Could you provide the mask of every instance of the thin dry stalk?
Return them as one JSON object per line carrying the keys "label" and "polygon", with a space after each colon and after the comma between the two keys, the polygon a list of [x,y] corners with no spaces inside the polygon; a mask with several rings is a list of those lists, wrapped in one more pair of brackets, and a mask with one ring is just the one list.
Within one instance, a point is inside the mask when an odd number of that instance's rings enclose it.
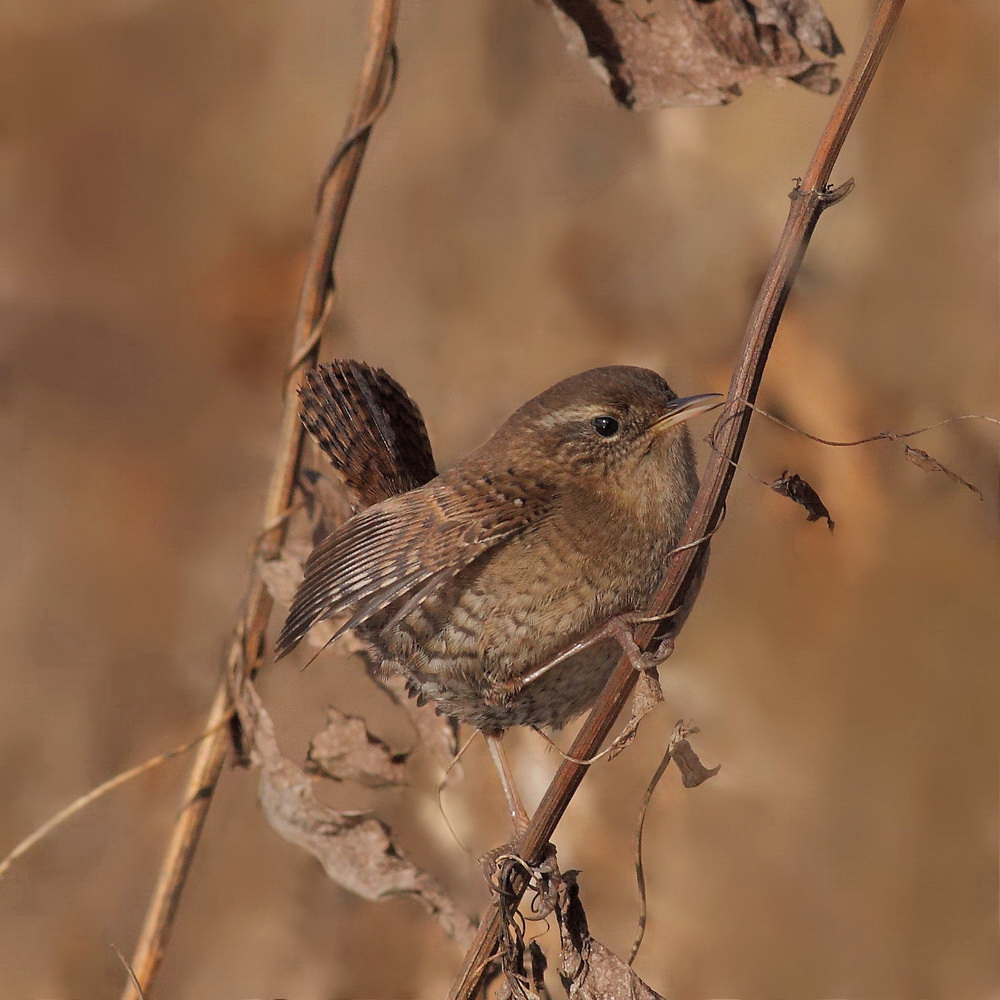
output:
{"label": "thin dry stalk", "polygon": [[123,954],[112,941],[110,946],[126,971],[133,986],[138,994],[139,1000],[146,1000],[143,992],[134,972]]}
{"label": "thin dry stalk", "polygon": [[[300,464],[304,432],[298,418],[297,392],[307,368],[315,363],[324,319],[330,308],[334,286],[332,266],[350,200],[373,123],[385,105],[395,66],[394,40],[399,0],[373,0],[368,21],[368,42],[342,140],[324,178],[294,332],[278,447],[261,519],[265,529],[257,550],[266,559],[278,556],[285,537],[286,511],[290,507]],[[228,748],[228,735],[221,727],[201,746],[192,769],[131,964],[134,976],[122,992],[122,1000],[136,1000],[150,996],[152,984],[164,956],[178,904]],[[255,568],[251,573],[243,615],[237,625],[227,659],[228,670],[216,692],[205,729],[219,728],[231,711],[230,684],[239,685],[259,667],[273,600]]]}
{"label": "thin dry stalk", "polygon": [[[755,401],[778,322],[814,229],[823,210],[843,198],[853,188],[853,180],[832,191],[827,187],[836,160],[885,50],[906,0],[880,0],[857,58],[803,178],[792,193],[787,221],[751,314],[732,378],[716,451],[710,459],[681,544],[705,537],[719,524],[753,411],[745,403]],[[636,683],[636,671],[624,656],[556,773],[520,843],[518,852],[528,865],[537,865],[564,811],[590,766],[576,761],[590,761],[608,735]],[[502,921],[501,909],[496,899],[483,919],[449,995],[452,1000],[470,1000],[477,995],[497,951]],[[703,555],[701,546],[683,549],[674,557],[647,613],[652,618],[679,605]],[[637,629],[636,642],[648,649],[656,633],[655,623]],[[523,878],[514,878],[508,890],[519,899],[528,884]]]}
{"label": "thin dry stalk", "polygon": [[[15,846],[0,862],[0,880],[14,862],[68,819],[106,794],[146,772],[157,767],[170,760],[185,753],[210,736],[215,734],[212,729],[171,750],[160,754],[136,766],[116,775],[74,800],[51,817]],[[215,728],[219,729],[230,720],[228,715]]]}

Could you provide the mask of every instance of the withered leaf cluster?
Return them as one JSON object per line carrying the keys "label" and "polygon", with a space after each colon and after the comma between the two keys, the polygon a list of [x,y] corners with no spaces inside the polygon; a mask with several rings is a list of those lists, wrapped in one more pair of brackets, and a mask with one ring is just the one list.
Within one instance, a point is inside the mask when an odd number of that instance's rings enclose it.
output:
{"label": "withered leaf cluster", "polygon": [[[833,58],[843,53],[840,41],[817,0],[547,0],[572,48],[586,52],[594,69],[606,81],[617,101],[626,107],[642,110],[674,105],[724,105],[740,96],[744,85],[759,76],[788,79],[820,94],[832,94],[839,86]],[[810,55],[808,49],[815,49],[826,59]]]}
{"label": "withered leaf cluster", "polygon": [[[560,932],[559,978],[566,995],[572,1000],[662,1000],[661,996],[644,983],[627,963],[591,935],[580,894],[577,871],[560,872],[554,850],[551,846],[542,864],[530,869],[518,860],[519,875],[527,879],[532,900],[532,920],[545,920],[553,914]],[[526,925],[511,912],[504,912],[505,939],[501,954],[504,982],[496,995],[499,1000],[551,1000],[552,995],[544,978],[550,964],[537,940],[526,940]],[[510,868],[500,879],[501,883],[516,872]]]}
{"label": "withered leaf cluster", "polygon": [[[331,879],[355,894],[372,901],[401,896],[412,898],[435,917],[447,935],[466,947],[472,941],[475,928],[472,920],[455,905],[438,880],[412,863],[392,839],[390,828],[369,811],[336,810],[317,797],[317,779],[280,751],[273,722],[252,682],[248,680],[233,694],[243,740],[252,764],[260,769],[259,797],[267,820],[279,835],[315,856]],[[314,773],[375,787],[401,783],[404,755],[393,754],[387,745],[370,734],[362,720],[351,718],[331,709],[327,725],[311,743],[307,767]]]}
{"label": "withered leaf cluster", "polygon": [[379,788],[405,784],[405,764],[408,757],[407,753],[393,753],[386,743],[370,733],[363,718],[346,715],[331,706],[327,710],[327,724],[312,740],[307,754],[306,771],[338,781],[353,781],[368,788]]}
{"label": "withered leaf cluster", "polygon": [[642,981],[630,966],[599,941],[591,936],[580,896],[576,872],[571,871],[563,874],[559,892],[556,914],[560,931],[561,947],[560,978],[571,1000],[664,1000],[661,996]]}
{"label": "withered leaf cluster", "polygon": [[[318,780],[350,781],[368,789],[404,785],[408,753],[397,753],[369,730],[364,720],[328,707],[326,725],[312,739],[303,768],[280,751],[273,722],[250,678],[231,684],[239,721],[240,737],[251,764],[261,771],[259,797],[269,823],[283,838],[314,855],[329,877],[345,888],[371,901],[397,896],[412,897],[436,918],[446,933],[464,946],[472,940],[475,924],[456,905],[435,878],[412,863],[394,841],[390,828],[370,812],[337,810],[321,801],[316,792]],[[407,696],[401,678],[385,678],[370,665],[369,675],[409,716],[421,742],[445,767],[451,764],[457,752],[457,728],[451,720],[438,716],[430,705],[419,706]],[[258,569],[276,602],[287,605],[303,575],[303,563],[312,546],[302,538],[289,540],[277,559],[258,560]],[[310,531],[314,534],[331,512],[330,499],[313,495],[317,501],[308,510]],[[309,636],[312,643],[322,646],[336,630],[337,624],[324,622]],[[344,652],[364,653],[364,646],[349,632],[337,641]],[[316,488],[317,478],[308,481]]]}

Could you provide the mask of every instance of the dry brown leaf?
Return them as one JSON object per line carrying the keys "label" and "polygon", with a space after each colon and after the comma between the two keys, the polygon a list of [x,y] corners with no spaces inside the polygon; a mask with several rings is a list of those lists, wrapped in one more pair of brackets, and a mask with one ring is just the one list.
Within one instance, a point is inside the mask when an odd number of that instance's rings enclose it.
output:
{"label": "dry brown leaf", "polygon": [[299,484],[303,494],[310,523],[313,544],[317,544],[351,516],[353,512],[347,493],[342,483],[312,469],[303,470]]}
{"label": "dry brown leaf", "polygon": [[658,676],[658,672],[655,668],[651,668],[641,671],[635,687],[633,696],[632,717],[638,722],[654,708],[665,700]]}
{"label": "dry brown leaf", "polygon": [[278,557],[274,559],[257,559],[258,572],[276,604],[289,605],[303,576],[303,565],[311,550],[311,544],[305,540],[294,540],[286,543]]}
{"label": "dry brown leaf", "polygon": [[[757,77],[786,78],[821,94],[832,94],[839,86],[831,59],[844,51],[818,0],[694,0],[548,0],[558,22],[572,49],[587,53],[594,68],[610,88],[617,101],[629,108],[646,109],[672,105],[717,105],[729,103],[742,94],[742,86]],[[819,60],[807,54],[806,45],[830,58]]]}
{"label": "dry brown leaf", "polygon": [[[258,573],[275,602],[280,605],[289,605],[303,577],[303,564],[312,550],[312,543],[304,539],[288,540],[277,558],[265,560],[258,558],[257,563]],[[306,642],[315,649],[323,649],[328,646],[343,622],[343,618],[318,622],[306,635]],[[362,645],[350,631],[338,640],[338,647],[341,651],[355,653],[361,651]]]}
{"label": "dry brown leaf", "polygon": [[904,454],[909,461],[926,471],[943,473],[950,480],[965,487],[977,495],[982,502],[984,498],[982,492],[973,484],[967,481],[942,464],[923,450],[904,444]]}
{"label": "dry brown leaf", "polygon": [[420,704],[408,694],[405,680],[397,674],[383,676],[382,671],[368,659],[368,675],[409,715],[421,742],[435,757],[442,766],[451,768],[451,774],[457,778],[462,774],[457,764],[452,766],[458,751],[458,726],[454,719],[438,714],[432,702]]}
{"label": "dry brown leaf", "polygon": [[663,694],[656,668],[641,670],[637,680],[633,696],[631,717],[628,723],[609,749],[608,760],[612,760],[630,745],[642,720],[653,708],[664,700]]}
{"label": "dry brown leaf", "polygon": [[822,518],[826,519],[829,529],[832,533],[836,525],[821,498],[811,485],[796,474],[790,475],[786,469],[780,477],[769,485],[771,489],[804,508],[807,513],[807,520],[811,522]]}
{"label": "dry brown leaf", "polygon": [[563,872],[557,912],[561,941],[561,978],[571,1000],[664,1000],[661,996],[644,983],[625,962],[590,935],[586,917],[579,895],[576,872]]}
{"label": "dry brown leaf", "polygon": [[311,741],[307,756],[306,770],[311,773],[317,773],[337,781],[354,781],[366,787],[378,788],[405,784],[405,765],[408,755],[404,753],[394,754],[385,742],[369,732],[364,719],[347,715],[332,707],[327,708],[327,725]]}
{"label": "dry brown leaf", "polygon": [[319,860],[329,877],[350,891],[371,901],[400,896],[413,898],[437,919],[446,933],[465,948],[471,943],[475,929],[471,920],[455,906],[437,880],[411,863],[393,843],[388,827],[369,812],[340,811],[323,804],[314,793],[314,779],[280,752],[272,722],[251,681],[246,681],[233,700],[245,733],[249,735],[251,760],[261,771],[259,798],[270,825],[285,839],[308,851]]}
{"label": "dry brown leaf", "polygon": [[687,737],[698,733],[699,729],[687,727],[680,719],[675,727],[668,745],[667,753],[681,772],[682,782],[686,788],[694,788],[715,775],[721,770],[721,764],[711,769],[704,766],[696,752],[688,741]]}

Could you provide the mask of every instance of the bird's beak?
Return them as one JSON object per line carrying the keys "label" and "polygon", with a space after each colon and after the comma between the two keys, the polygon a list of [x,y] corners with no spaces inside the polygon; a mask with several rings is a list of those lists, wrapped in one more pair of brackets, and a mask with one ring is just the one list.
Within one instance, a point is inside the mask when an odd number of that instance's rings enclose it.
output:
{"label": "bird's beak", "polygon": [[722,405],[725,399],[721,393],[708,393],[679,398],[673,401],[665,413],[650,425],[649,431],[658,434],[703,413]]}

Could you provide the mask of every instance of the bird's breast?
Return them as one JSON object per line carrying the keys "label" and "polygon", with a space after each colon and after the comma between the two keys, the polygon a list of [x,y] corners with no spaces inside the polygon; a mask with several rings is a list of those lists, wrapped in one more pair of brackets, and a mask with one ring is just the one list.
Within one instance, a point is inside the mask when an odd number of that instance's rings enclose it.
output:
{"label": "bird's breast", "polygon": [[588,524],[554,515],[478,559],[386,631],[384,638],[394,660],[406,660],[422,673],[443,674],[482,672],[499,683],[514,679],[545,662],[616,614],[644,607],[656,586],[672,541],[662,533],[651,533],[607,512],[594,511]]}
{"label": "bird's breast", "polygon": [[579,652],[519,689],[520,677],[545,664],[619,613],[644,609],[658,583],[682,522],[669,510],[638,517],[593,496],[588,506],[555,506],[551,513],[506,542],[489,550],[396,621],[393,606],[363,629],[388,668],[405,674],[413,691],[436,702],[440,710],[482,729],[502,729],[519,724],[558,727],[587,708],[602,689],[621,652],[615,642],[606,640]]}

